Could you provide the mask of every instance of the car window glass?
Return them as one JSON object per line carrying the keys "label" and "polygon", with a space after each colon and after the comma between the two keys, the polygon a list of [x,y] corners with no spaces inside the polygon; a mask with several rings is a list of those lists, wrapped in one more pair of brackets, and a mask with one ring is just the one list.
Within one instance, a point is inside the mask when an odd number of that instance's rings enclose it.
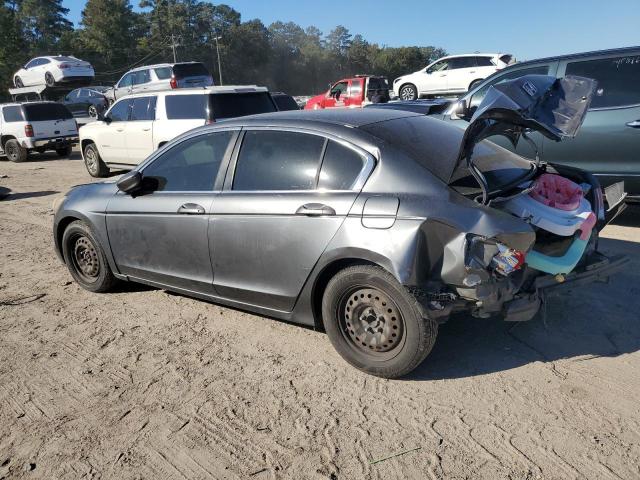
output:
{"label": "car window glass", "polygon": [[3,108],[3,117],[5,122],[17,122],[24,121],[22,110],[19,106],[9,106]]}
{"label": "car window glass", "polygon": [[37,65],[37,59],[33,59],[26,64],[24,68],[26,69],[31,68]]}
{"label": "car window glass", "polygon": [[461,57],[457,58],[449,59],[449,63],[448,70],[475,67],[475,62],[474,57]]}
{"label": "car window glass", "polygon": [[44,58],[40,60],[39,65],[45,65],[50,63],[52,61],[49,59]]}
{"label": "car window glass", "polygon": [[362,80],[358,79],[354,79],[351,85],[350,96],[357,97],[361,96],[362,88]]}
{"label": "car window glass", "polygon": [[67,107],[59,103],[50,102],[36,103],[34,102],[23,105],[24,118],[28,121],[41,121],[62,120],[71,119],[72,115]]}
{"label": "car window glass", "polygon": [[120,81],[117,86],[120,88],[130,86],[132,83],[135,73],[127,73]]}
{"label": "car window glass", "polygon": [[348,82],[346,81],[344,82],[340,82],[334,85],[331,89],[331,95],[335,95],[339,92],[341,95],[345,93],[348,89]]}
{"label": "car window glass", "polygon": [[365,158],[353,150],[337,142],[329,141],[321,167],[318,184],[318,189],[335,190],[347,190],[351,188],[362,170]]}
{"label": "car window glass", "polygon": [[566,68],[565,75],[572,75],[592,78],[597,81],[596,93],[591,102],[591,108],[601,108],[627,106],[640,104],[640,55],[629,56],[568,63]]}
{"label": "car window glass", "polygon": [[217,174],[230,140],[234,133],[233,131],[224,131],[205,134],[184,141],[171,148],[156,159],[143,170],[143,183],[146,188],[155,191],[212,191]]}
{"label": "car window glass", "polygon": [[426,72],[430,73],[438,71],[443,71],[448,69],[449,67],[449,60],[442,60],[432,65]]}
{"label": "car window glass", "polygon": [[478,56],[479,57],[474,57],[476,66],[483,67],[490,67],[495,65],[492,62],[490,57]]}
{"label": "car window glass", "polygon": [[147,83],[150,81],[150,75],[149,70],[141,70],[136,73],[133,83],[136,85]]}
{"label": "car window glass", "polygon": [[125,121],[128,119],[130,100],[126,99],[115,103],[106,116],[112,120],[112,122]]}
{"label": "car window glass", "polygon": [[155,120],[155,110],[156,96],[151,96],[149,97],[139,97],[132,99],[132,103],[130,117],[130,121],[151,120]]}
{"label": "car window glass", "polygon": [[246,131],[238,158],[233,181],[233,190],[249,191],[262,190],[312,190],[315,186],[315,179],[325,139],[319,136],[294,132],[274,131]]}
{"label": "car window glass", "polygon": [[220,93],[208,95],[212,111],[211,116],[217,121],[223,119],[276,111],[276,107],[273,102],[271,96],[268,92],[252,92],[238,93]]}
{"label": "car window glass", "polygon": [[165,95],[165,107],[167,119],[205,119],[209,118],[208,95],[193,94],[191,95]]}
{"label": "car window glass", "polygon": [[512,70],[494,78],[490,81],[482,85],[479,89],[474,92],[470,98],[469,107],[475,109],[481,103],[490,87],[497,84],[523,76],[532,74],[541,75],[547,75],[549,70],[549,65],[539,65],[532,67]]}
{"label": "car window glass", "polygon": [[83,98],[88,97],[90,96],[90,92],[89,89],[81,89],[77,90],[77,96]]}
{"label": "car window glass", "polygon": [[172,71],[170,67],[160,67],[154,69],[156,75],[159,80],[165,80],[170,78],[172,74]]}

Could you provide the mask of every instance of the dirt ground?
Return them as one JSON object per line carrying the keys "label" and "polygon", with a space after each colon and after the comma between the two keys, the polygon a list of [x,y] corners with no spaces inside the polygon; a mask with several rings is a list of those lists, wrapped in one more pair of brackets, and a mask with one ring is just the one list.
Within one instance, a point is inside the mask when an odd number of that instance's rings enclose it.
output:
{"label": "dirt ground", "polygon": [[608,284],[596,284],[551,301],[547,319],[512,325],[496,320],[458,319],[443,326],[433,353],[409,379],[390,381],[367,376],[351,368],[335,353],[324,333],[132,284],[113,294],[92,294],[78,287],[54,254],[51,231],[53,199],[73,185],[91,181],[77,153],[69,160],[59,160],[53,155],[37,156],[23,165],[0,161],[0,184],[13,191],[0,205],[0,478],[100,479],[270,479],[393,479],[397,478],[640,479],[640,210],[631,211],[603,232],[602,250],[631,255],[632,265]]}

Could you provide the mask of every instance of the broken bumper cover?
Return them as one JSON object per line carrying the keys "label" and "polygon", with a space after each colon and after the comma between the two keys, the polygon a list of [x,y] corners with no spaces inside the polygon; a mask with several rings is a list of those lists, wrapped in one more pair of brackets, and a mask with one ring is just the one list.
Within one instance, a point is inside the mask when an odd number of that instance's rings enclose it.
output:
{"label": "broken bumper cover", "polygon": [[503,307],[504,320],[509,321],[527,321],[534,317],[547,297],[559,294],[580,286],[597,281],[607,281],[610,275],[619,271],[629,262],[629,257],[622,255],[608,257],[596,252],[589,256],[587,264],[577,268],[572,272],[566,275],[547,275],[535,278],[531,293],[518,295],[515,299],[507,303]]}

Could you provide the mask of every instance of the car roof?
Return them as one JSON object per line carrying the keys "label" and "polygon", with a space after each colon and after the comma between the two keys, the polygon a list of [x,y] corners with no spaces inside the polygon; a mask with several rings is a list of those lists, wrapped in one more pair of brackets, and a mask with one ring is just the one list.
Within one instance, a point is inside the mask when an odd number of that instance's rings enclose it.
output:
{"label": "car roof", "polygon": [[[601,55],[604,56],[614,54],[635,54],[635,52],[640,52],[640,46],[635,46],[631,47],[627,47],[611,49],[592,51],[575,53],[546,57],[518,62],[506,68],[512,68],[517,66],[562,60]],[[502,72],[506,70],[505,68]]]}
{"label": "car roof", "polygon": [[130,69],[127,73],[140,70],[153,68],[172,67],[176,65],[183,64],[190,64],[201,63],[203,62],[190,61],[188,62],[164,63],[150,65],[146,65]]}
{"label": "car roof", "polygon": [[168,95],[208,94],[237,93],[251,93],[270,92],[266,87],[254,85],[226,85],[224,86],[217,86],[199,87],[172,89],[142,92],[130,94],[122,97],[123,98],[131,98],[163,94]]}
{"label": "car roof", "polygon": [[303,124],[320,126],[321,125],[333,125],[354,128],[404,117],[420,116],[414,113],[396,110],[372,109],[324,109],[322,110],[295,110],[261,114],[242,117],[223,121],[225,125],[253,126],[278,126],[283,127],[290,126],[294,127]]}
{"label": "car roof", "polygon": [[475,53],[454,55],[452,55],[442,57],[435,61],[446,59],[464,57],[474,57],[481,56],[494,57],[504,55],[508,53],[486,53],[479,52]]}

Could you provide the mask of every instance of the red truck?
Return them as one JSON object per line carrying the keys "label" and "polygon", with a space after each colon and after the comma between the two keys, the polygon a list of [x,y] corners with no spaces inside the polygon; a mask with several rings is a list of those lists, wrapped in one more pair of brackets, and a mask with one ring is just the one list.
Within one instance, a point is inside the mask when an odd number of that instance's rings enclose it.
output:
{"label": "red truck", "polygon": [[385,77],[369,75],[357,75],[354,77],[341,80],[333,84],[328,91],[324,93],[311,98],[305,105],[305,109],[346,108],[360,108],[370,103],[385,103],[389,101],[389,84]]}

